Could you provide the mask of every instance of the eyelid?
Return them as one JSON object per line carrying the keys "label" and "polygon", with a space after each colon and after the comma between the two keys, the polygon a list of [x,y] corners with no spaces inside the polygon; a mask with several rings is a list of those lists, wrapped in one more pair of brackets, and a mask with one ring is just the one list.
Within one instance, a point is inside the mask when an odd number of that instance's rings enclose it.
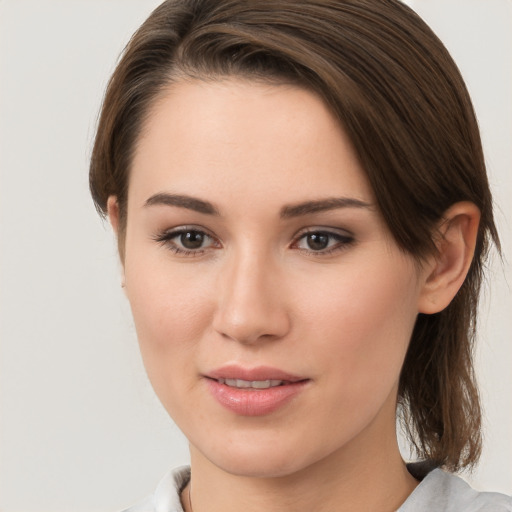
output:
{"label": "eyelid", "polygon": [[322,233],[329,234],[335,236],[350,238],[354,238],[354,234],[346,229],[334,227],[320,226],[312,226],[300,229],[293,235],[293,239],[296,240],[308,234],[315,233]]}
{"label": "eyelid", "polygon": [[178,225],[174,227],[164,229],[159,231],[154,237],[175,236],[181,233],[191,231],[196,231],[204,234],[216,239],[219,238],[208,229],[203,226],[199,225],[191,224],[186,224],[184,225]]}

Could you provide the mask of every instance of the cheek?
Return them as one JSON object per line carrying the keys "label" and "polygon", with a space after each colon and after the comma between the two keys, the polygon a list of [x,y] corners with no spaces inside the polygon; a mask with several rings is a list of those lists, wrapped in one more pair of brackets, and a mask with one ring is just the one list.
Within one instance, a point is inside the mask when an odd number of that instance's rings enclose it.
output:
{"label": "cheek", "polygon": [[409,263],[401,265],[387,265],[382,261],[360,267],[360,271],[341,272],[317,293],[311,294],[303,300],[305,321],[302,328],[309,333],[307,337],[315,340],[315,349],[304,347],[309,357],[322,356],[323,364],[330,369],[325,373],[338,380],[338,385],[345,386],[370,394],[379,386],[390,390],[398,378],[417,314],[416,306],[417,292],[414,270]]}
{"label": "cheek", "polygon": [[201,336],[208,322],[206,318],[210,308],[201,294],[189,289],[180,290],[183,283],[169,275],[163,280],[160,275],[155,279],[149,277],[147,271],[145,277],[132,280],[129,287],[127,278],[127,291],[136,328],[140,351],[147,375],[156,394],[167,411],[176,421],[187,417],[186,412],[187,408],[194,401],[184,402],[183,397],[188,396],[195,383],[191,376],[196,374],[196,355]]}
{"label": "cheek", "polygon": [[193,353],[199,342],[201,337],[210,324],[214,305],[204,290],[211,289],[211,285],[206,282],[208,276],[199,272],[189,275],[192,265],[185,268],[170,266],[164,256],[158,259],[145,260],[144,255],[138,256],[132,252],[125,268],[126,278],[126,291],[130,304],[135,324],[141,352],[148,375],[158,393],[159,388],[169,385],[169,375],[178,374],[184,367],[191,368]]}

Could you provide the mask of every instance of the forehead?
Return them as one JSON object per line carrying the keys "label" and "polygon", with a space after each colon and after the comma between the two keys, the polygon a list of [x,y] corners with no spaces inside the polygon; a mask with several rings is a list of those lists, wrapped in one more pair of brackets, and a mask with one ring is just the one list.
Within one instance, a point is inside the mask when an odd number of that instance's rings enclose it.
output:
{"label": "forehead", "polygon": [[371,200],[372,192],[351,144],[340,125],[321,98],[309,91],[293,85],[267,84],[237,79],[227,79],[218,81],[181,81],[172,85],[160,96],[151,109],[138,142],[131,171],[129,195],[143,197],[166,190],[202,195],[226,197],[242,195],[249,200],[273,196],[293,201],[311,199],[311,195],[332,196],[334,192],[345,195],[349,194],[364,200]]}

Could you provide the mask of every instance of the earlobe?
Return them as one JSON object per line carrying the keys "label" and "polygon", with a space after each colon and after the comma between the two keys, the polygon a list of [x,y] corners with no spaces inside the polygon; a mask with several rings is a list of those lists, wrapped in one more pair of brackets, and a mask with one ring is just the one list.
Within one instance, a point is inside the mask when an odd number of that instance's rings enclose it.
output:
{"label": "earlobe", "polygon": [[441,311],[448,306],[462,285],[470,268],[475,248],[480,218],[480,212],[477,206],[470,202],[460,202],[455,204],[447,210],[438,227],[437,253],[431,256],[425,267],[425,278],[419,300],[419,312],[427,314],[433,314]]}

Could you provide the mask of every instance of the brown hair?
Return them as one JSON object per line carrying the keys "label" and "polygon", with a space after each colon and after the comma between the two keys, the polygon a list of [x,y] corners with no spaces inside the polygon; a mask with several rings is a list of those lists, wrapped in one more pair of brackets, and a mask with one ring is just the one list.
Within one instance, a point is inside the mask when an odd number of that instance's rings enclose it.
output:
{"label": "brown hair", "polygon": [[434,252],[434,231],[444,212],[457,201],[470,201],[480,208],[481,218],[475,255],[466,280],[451,304],[438,314],[418,316],[400,379],[399,402],[402,418],[419,457],[453,470],[473,465],[478,459],[481,447],[481,413],[472,360],[478,297],[489,239],[499,245],[477,123],[468,93],[457,67],[439,39],[413,11],[396,0],[168,0],[157,8],[131,39],[111,79],[104,100],[90,166],[90,187],[97,208],[104,216],[109,195],[117,196],[120,209],[120,250],[122,256],[130,164],[146,116],[160,93],[172,82],[186,77],[207,80],[233,75],[273,82],[292,82],[312,90],[326,101],[350,138],[375,193],[380,210],[398,245],[419,260]]}

